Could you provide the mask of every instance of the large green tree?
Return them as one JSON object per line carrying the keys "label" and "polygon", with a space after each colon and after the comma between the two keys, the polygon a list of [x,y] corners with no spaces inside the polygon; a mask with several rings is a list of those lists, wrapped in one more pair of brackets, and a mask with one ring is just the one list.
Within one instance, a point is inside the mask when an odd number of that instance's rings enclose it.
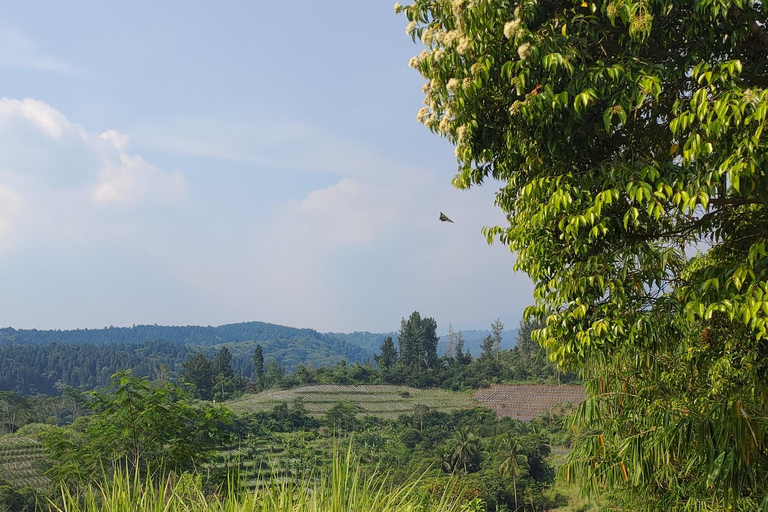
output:
{"label": "large green tree", "polygon": [[195,353],[183,363],[184,371],[182,375],[182,380],[192,385],[195,397],[205,400],[211,400],[213,396],[213,389],[215,381],[214,365],[211,360],[201,353]]}
{"label": "large green tree", "polygon": [[767,2],[744,0],[417,0],[410,6],[395,5],[408,16],[407,33],[426,47],[410,64],[425,77],[425,104],[416,117],[430,129],[454,142],[459,166],[453,185],[465,189],[493,178],[502,182],[495,200],[510,222],[485,230],[489,241],[498,239],[517,253],[516,268],[527,273],[535,284],[534,304],[526,313],[546,323],[536,336],[562,366],[579,370],[587,383],[588,399],[578,410],[582,435],[566,473],[579,475],[588,490],[608,485],[625,489],[634,509],[670,510],[768,507],[768,320],[768,154],[762,133],[768,112],[768,58]]}
{"label": "large green tree", "polygon": [[438,362],[437,351],[437,344],[439,339],[436,333],[437,323],[433,318],[427,317],[422,318],[418,311],[414,311],[407,320],[403,318],[398,336],[400,362],[406,367],[413,370],[435,368]]}
{"label": "large green tree", "polygon": [[129,372],[121,372],[112,376],[112,385],[104,392],[95,394],[91,404],[94,414],[81,419],[70,428],[53,429],[44,435],[44,444],[54,464],[49,473],[57,479],[67,481],[73,480],[86,481],[112,476],[112,471],[119,469],[159,477],[170,471],[178,473],[189,470],[202,469],[202,464],[209,461],[214,450],[222,447],[231,437],[227,426],[231,421],[231,415],[226,409],[209,407],[200,409],[190,405],[183,390],[171,383],[155,387],[145,378],[132,377]]}

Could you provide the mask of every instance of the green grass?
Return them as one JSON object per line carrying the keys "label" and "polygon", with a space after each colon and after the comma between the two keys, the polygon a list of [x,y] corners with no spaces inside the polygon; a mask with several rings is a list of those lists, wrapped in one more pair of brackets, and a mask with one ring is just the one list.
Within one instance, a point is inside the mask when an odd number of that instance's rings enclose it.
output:
{"label": "green grass", "polygon": [[140,512],[378,512],[471,512],[480,510],[478,502],[462,500],[453,487],[445,486],[451,490],[438,494],[430,494],[430,487],[423,477],[414,477],[407,485],[387,486],[383,476],[362,477],[353,456],[349,450],[346,454],[337,452],[332,467],[326,472],[321,472],[297,482],[264,482],[252,492],[205,493],[199,478],[189,475],[155,484],[120,475],[103,485],[92,485],[79,494],[73,494],[66,489],[62,490],[62,504],[53,508],[59,512],[133,511]]}
{"label": "green grass", "polygon": [[419,389],[402,386],[378,385],[342,386],[334,385],[315,385],[283,390],[270,390],[252,395],[246,395],[237,399],[222,403],[236,414],[268,410],[282,402],[291,402],[298,397],[303,398],[305,408],[309,414],[318,417],[326,413],[338,401],[350,401],[359,407],[361,415],[369,415],[392,420],[402,414],[412,413],[416,405],[425,405],[431,410],[447,412],[458,409],[475,406],[476,403],[469,394],[437,389]]}

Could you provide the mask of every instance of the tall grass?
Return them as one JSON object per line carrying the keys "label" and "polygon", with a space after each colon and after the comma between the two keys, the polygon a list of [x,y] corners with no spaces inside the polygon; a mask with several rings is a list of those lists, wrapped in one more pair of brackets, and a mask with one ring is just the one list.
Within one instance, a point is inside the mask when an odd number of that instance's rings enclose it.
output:
{"label": "tall grass", "polygon": [[[404,485],[389,486],[382,474],[366,478],[362,477],[351,449],[344,453],[337,453],[331,468],[299,481],[262,482],[252,491],[205,494],[200,477],[188,474],[159,482],[146,481],[120,473],[106,483],[87,486],[78,493],[63,489],[61,504],[51,506],[57,512],[317,512],[474,512],[484,508],[477,500],[468,501],[461,498],[462,493],[450,485],[442,487],[445,491],[435,492],[424,476],[416,476]],[[237,485],[230,485],[231,490]]]}

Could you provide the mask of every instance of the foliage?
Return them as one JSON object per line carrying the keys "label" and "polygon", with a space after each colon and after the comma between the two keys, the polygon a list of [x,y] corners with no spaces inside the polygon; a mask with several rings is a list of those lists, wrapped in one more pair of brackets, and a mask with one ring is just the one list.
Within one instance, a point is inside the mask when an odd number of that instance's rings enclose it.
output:
{"label": "foliage", "polygon": [[209,459],[213,450],[221,446],[230,437],[226,425],[231,421],[230,413],[221,408],[197,409],[191,406],[180,388],[170,383],[154,388],[148,380],[130,376],[126,371],[114,375],[112,385],[105,393],[95,393],[91,406],[96,414],[82,419],[71,429],[55,429],[41,435],[45,446],[55,464],[49,473],[56,479],[66,481],[87,481],[119,468],[133,473],[152,474],[193,470]]}
{"label": "foliage", "polygon": [[330,365],[341,359],[362,362],[373,352],[356,343],[357,337],[352,335],[324,334],[311,329],[300,329],[259,322],[247,322],[214,327],[141,325],[130,327],[112,327],[101,329],[49,330],[0,328],[0,390],[11,390],[27,394],[55,394],[58,381],[64,385],[91,390],[108,385],[110,377],[115,372],[131,368],[134,375],[152,377],[162,364],[166,364],[175,372],[181,370],[181,363],[196,351],[212,358],[226,345],[232,356],[231,364],[234,371],[248,377],[253,375],[253,355],[256,345],[261,345],[263,350],[280,365],[292,371],[300,364],[311,363],[316,366]]}
{"label": "foliage", "polygon": [[409,482],[393,487],[380,476],[364,477],[356,460],[350,451],[339,453],[337,449],[333,465],[309,478],[294,482],[261,482],[253,492],[238,492],[234,490],[212,494],[206,493],[200,479],[189,473],[178,479],[164,479],[160,482],[144,481],[118,472],[106,485],[88,487],[79,495],[63,490],[63,507],[55,507],[56,512],[97,512],[103,510],[158,511],[171,512],[295,512],[311,510],[317,512],[414,512],[475,512],[480,504],[475,501],[467,502],[460,500],[446,488],[445,493],[423,493],[423,477],[415,476]]}
{"label": "foliage", "polygon": [[399,349],[399,361],[406,368],[412,370],[427,370],[437,367],[437,346],[438,338],[436,334],[437,324],[433,318],[426,317],[422,318],[418,311],[414,311],[406,321],[403,317],[398,335]]}
{"label": "foliage", "polygon": [[567,473],[579,475],[589,491],[607,485],[622,487],[637,500],[632,508],[657,510],[754,509],[768,506],[768,372],[768,193],[766,140],[762,135],[768,113],[766,67],[768,2],[663,0],[549,1],[521,0],[415,0],[411,6],[395,6],[410,19],[406,32],[427,48],[410,62],[427,80],[425,106],[417,116],[426,126],[455,143],[459,169],[453,184],[463,189],[494,178],[503,181],[495,199],[510,223],[485,230],[489,241],[499,239],[517,253],[516,269],[526,272],[535,283],[535,304],[527,313],[547,323],[537,336],[552,358],[583,373],[590,397],[579,410],[582,436]]}
{"label": "foliage", "polygon": [[93,389],[108,385],[112,373],[130,368],[136,376],[152,376],[159,365],[166,364],[172,369],[178,368],[181,361],[189,354],[185,347],[162,341],[155,341],[121,342],[110,345],[94,344],[66,344],[53,342],[42,344],[0,343],[0,389],[31,395],[36,394],[56,395],[66,388],[78,388]]}
{"label": "foliage", "polygon": [[35,512],[36,508],[36,497],[33,489],[29,488],[16,489],[0,479],[0,511],[6,512]]}
{"label": "foliage", "polygon": [[203,400],[211,400],[213,396],[214,379],[215,379],[213,362],[201,353],[195,353],[183,363],[184,371],[181,377],[182,381],[190,385],[194,396]]}

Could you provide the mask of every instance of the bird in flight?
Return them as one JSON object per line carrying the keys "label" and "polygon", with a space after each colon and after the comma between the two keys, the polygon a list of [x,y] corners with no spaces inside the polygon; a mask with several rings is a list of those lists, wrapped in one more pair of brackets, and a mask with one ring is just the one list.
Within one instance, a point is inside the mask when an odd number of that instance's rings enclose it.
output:
{"label": "bird in flight", "polygon": [[445,222],[449,222],[453,223],[453,221],[444,214],[445,213],[440,212],[439,219],[440,221]]}

